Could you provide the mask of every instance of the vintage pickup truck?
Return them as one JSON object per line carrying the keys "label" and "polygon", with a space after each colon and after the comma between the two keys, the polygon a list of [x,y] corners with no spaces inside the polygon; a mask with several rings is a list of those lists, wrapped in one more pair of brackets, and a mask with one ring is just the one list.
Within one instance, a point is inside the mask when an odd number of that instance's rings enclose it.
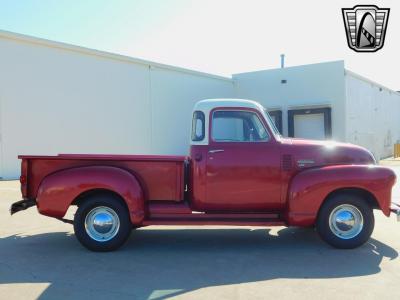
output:
{"label": "vintage pickup truck", "polygon": [[[353,248],[361,245],[369,239],[374,227],[373,209],[379,209],[388,217],[392,211],[399,215],[399,208],[391,204],[391,191],[396,179],[394,171],[377,165],[372,153],[359,146],[328,141],[315,141],[281,137],[263,106],[254,101],[233,99],[212,99],[198,102],[194,107],[192,124],[190,156],[112,155],[97,155],[19,156],[22,161],[20,181],[23,200],[12,205],[11,214],[35,205],[41,214],[59,219],[73,224],[76,237],[87,248],[94,251],[108,251],[117,249],[126,241],[132,229],[150,225],[214,225],[289,226],[315,227],[323,240],[337,248]],[[66,213],[71,204],[78,207],[73,221],[64,219]]]}

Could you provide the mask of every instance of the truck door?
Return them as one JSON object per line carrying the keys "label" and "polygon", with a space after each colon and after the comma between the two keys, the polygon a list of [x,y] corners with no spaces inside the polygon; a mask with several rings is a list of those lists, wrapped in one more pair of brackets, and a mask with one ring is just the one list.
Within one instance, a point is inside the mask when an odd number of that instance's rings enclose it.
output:
{"label": "truck door", "polygon": [[262,115],[257,110],[243,109],[215,110],[211,113],[209,148],[207,154],[206,179],[206,196],[203,205],[205,210],[228,211],[268,211],[281,208],[280,152],[279,145],[272,136]]}

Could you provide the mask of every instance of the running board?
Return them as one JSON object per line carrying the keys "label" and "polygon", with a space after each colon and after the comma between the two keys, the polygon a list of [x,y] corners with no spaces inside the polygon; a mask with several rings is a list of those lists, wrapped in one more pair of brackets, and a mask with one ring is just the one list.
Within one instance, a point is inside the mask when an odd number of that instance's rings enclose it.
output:
{"label": "running board", "polygon": [[229,213],[231,214],[200,213],[193,213],[191,214],[152,214],[151,218],[143,221],[143,225],[222,225],[245,226],[286,226],[285,222],[280,218],[279,214],[274,213],[264,214],[257,214],[245,213],[237,214]]}
{"label": "running board", "polygon": [[209,225],[232,226],[286,226],[286,222],[279,220],[270,220],[266,219],[260,220],[247,220],[241,219],[243,220],[235,219],[237,220],[228,219],[222,220],[224,219],[210,219],[200,220],[178,219],[151,219],[149,220],[145,220],[141,223],[145,226],[156,225],[188,225],[186,226],[193,225]]}
{"label": "running board", "polygon": [[187,202],[176,203],[171,202],[151,201],[148,206],[148,217],[141,223],[144,225],[221,225],[248,226],[284,226],[285,224],[280,214],[277,211],[267,212],[202,212],[192,211]]}

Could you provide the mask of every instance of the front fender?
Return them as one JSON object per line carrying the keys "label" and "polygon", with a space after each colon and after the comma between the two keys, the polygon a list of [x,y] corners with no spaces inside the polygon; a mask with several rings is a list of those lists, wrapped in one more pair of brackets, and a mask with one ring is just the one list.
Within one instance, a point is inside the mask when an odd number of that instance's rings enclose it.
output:
{"label": "front fender", "polygon": [[120,195],[125,202],[129,210],[131,221],[134,224],[138,224],[144,219],[144,198],[142,189],[135,176],[125,170],[116,167],[106,166],[88,166],[86,167],[80,167],[59,171],[44,178],[39,187],[36,200],[38,209],[41,214],[53,217],[60,218],[64,217],[71,203],[81,194],[88,191],[98,189],[108,190]]}
{"label": "front fender", "polygon": [[396,179],[395,173],[391,169],[373,165],[337,165],[308,169],[303,171],[294,176],[290,183],[288,194],[288,198],[286,220],[288,225],[303,226],[311,226],[315,223],[319,209],[326,198],[329,194],[336,190],[350,188],[355,188],[365,190],[371,193],[377,201],[379,207],[387,217],[390,213],[391,191]]}

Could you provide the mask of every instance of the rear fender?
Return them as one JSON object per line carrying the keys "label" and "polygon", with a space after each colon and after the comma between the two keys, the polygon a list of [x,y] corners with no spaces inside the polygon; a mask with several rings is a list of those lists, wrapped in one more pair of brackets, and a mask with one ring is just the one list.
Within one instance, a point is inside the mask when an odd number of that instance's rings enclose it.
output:
{"label": "rear fender", "polygon": [[41,214],[53,217],[60,218],[64,217],[69,207],[76,198],[83,193],[93,190],[99,189],[111,191],[119,195],[125,202],[129,211],[131,222],[134,224],[140,224],[144,218],[144,200],[143,191],[138,181],[133,174],[123,169],[109,166],[89,166],[69,169],[54,173],[44,178],[39,187],[36,201],[38,209]]}
{"label": "rear fender", "polygon": [[337,190],[344,189],[360,189],[368,192],[373,195],[379,207],[387,217],[390,213],[391,191],[396,179],[395,173],[390,169],[373,165],[337,165],[308,169],[303,171],[294,176],[290,183],[288,194],[288,198],[286,218],[288,225],[301,226],[311,226],[315,223],[320,207],[329,194]]}

